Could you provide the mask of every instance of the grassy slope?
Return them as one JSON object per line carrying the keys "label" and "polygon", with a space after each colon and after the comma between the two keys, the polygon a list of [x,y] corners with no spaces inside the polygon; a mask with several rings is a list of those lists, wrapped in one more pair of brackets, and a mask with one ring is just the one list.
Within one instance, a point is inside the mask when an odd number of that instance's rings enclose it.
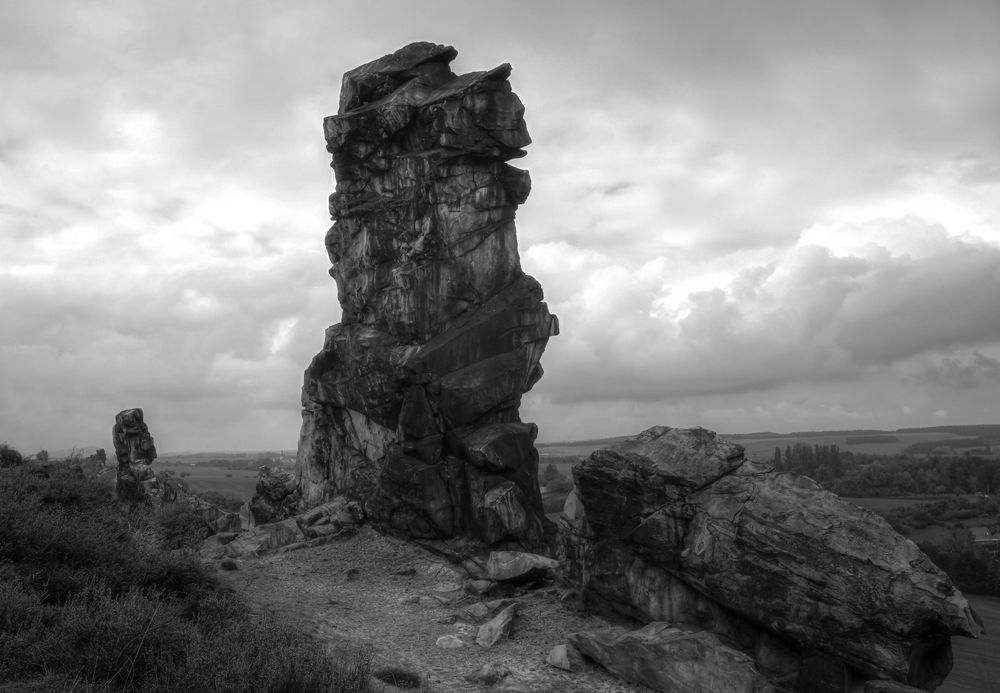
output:
{"label": "grassy slope", "polygon": [[156,693],[184,690],[228,692],[303,693],[307,692],[360,693],[370,690],[365,660],[343,664],[329,660],[316,642],[270,617],[251,615],[236,596],[220,589],[212,573],[206,572],[194,554],[162,548],[167,545],[185,545],[183,533],[198,529],[198,517],[179,506],[161,514],[146,510],[126,512],[115,502],[109,483],[86,478],[78,468],[63,464],[43,469],[27,465],[0,470],[0,688],[13,683],[12,690],[57,690]]}

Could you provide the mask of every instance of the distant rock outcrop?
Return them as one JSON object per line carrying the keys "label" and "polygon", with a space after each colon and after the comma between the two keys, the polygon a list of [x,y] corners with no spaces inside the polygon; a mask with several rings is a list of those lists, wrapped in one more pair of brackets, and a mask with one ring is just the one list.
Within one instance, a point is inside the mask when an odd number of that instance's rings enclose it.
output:
{"label": "distant rock outcrop", "polygon": [[338,115],[325,118],[324,129],[338,182],[329,207],[335,223],[325,238],[342,310],[342,322],[327,329],[324,346],[306,370],[302,395],[303,419],[296,466],[303,506],[307,507],[342,494],[360,500],[369,519],[411,537],[440,538],[466,534],[491,545],[539,546],[543,538],[543,514],[537,478],[536,426],[519,421],[520,398],[542,375],[539,360],[549,337],[558,333],[557,319],[548,312],[539,284],[520,268],[514,221],[516,207],[526,199],[531,185],[528,173],[506,164],[529,143],[521,104],[509,85],[510,65],[457,77],[449,68],[455,48],[417,42],[345,74]]}
{"label": "distant rock outcrop", "polygon": [[155,476],[149,467],[157,456],[154,441],[144,420],[142,408],[133,408],[121,411],[116,415],[112,433],[114,447],[118,464],[116,476],[116,494],[121,501],[133,504],[143,501],[150,495],[145,487],[155,482]]}
{"label": "distant rock outcrop", "polygon": [[769,466],[747,459],[741,446],[724,441],[708,430],[655,427],[608,449],[596,451],[573,471],[576,485],[561,516],[561,548],[566,559],[566,575],[592,604],[603,604],[644,621],[689,625],[707,629],[752,656],[757,669],[780,687],[801,691],[845,691],[868,680],[889,680],[929,689],[940,683],[952,667],[950,635],[979,636],[983,624],[948,578],[910,541],[899,535],[880,517],[826,492],[808,478],[773,471]]}

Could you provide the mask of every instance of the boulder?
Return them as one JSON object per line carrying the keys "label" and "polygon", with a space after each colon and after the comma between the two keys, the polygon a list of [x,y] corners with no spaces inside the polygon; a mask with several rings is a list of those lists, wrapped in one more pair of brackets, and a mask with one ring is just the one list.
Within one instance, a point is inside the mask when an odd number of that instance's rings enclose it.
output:
{"label": "boulder", "polygon": [[551,574],[560,565],[557,560],[537,554],[513,551],[492,551],[489,556],[487,564],[488,578],[493,581],[503,581],[517,583],[524,583],[542,579]]}
{"label": "boulder", "polygon": [[824,678],[840,691],[844,680],[888,679],[921,687],[937,686],[951,667],[950,635],[978,636],[983,626],[950,579],[880,517],[830,494],[807,478],[781,473],[745,457],[742,448],[705,430],[656,427],[608,449],[596,451],[573,471],[577,488],[560,520],[563,530],[561,545],[567,560],[566,577],[590,599],[641,619],[700,625],[757,654],[759,668],[784,681],[810,682],[816,691]]}
{"label": "boulder", "polygon": [[237,557],[249,555],[258,555],[263,552],[298,543],[304,541],[305,536],[295,518],[289,518],[282,521],[257,526],[243,533],[223,546],[223,555],[229,557]]}
{"label": "boulder", "polygon": [[500,640],[510,637],[512,632],[514,619],[517,611],[517,604],[511,604],[505,608],[489,621],[479,627],[476,638],[476,642],[479,646],[487,649],[493,646]]}
{"label": "boulder", "polygon": [[578,651],[571,647],[564,644],[560,644],[553,647],[548,654],[546,658],[546,663],[554,667],[567,671],[575,671],[579,669],[582,663]]}
{"label": "boulder", "polygon": [[306,508],[340,495],[354,499],[377,525],[412,538],[437,539],[464,536],[501,548],[538,549],[545,545],[545,522],[537,478],[536,426],[519,421],[520,397],[543,375],[539,362],[549,337],[558,333],[557,319],[548,312],[539,284],[521,270],[513,215],[530,191],[529,174],[508,164],[529,142],[520,101],[510,88],[510,65],[459,76],[448,67],[457,54],[453,47],[417,42],[344,74],[338,114],[324,119],[324,130],[338,184],[328,203],[335,223],[325,237],[343,320],[327,330],[323,346],[305,372],[302,394],[303,417],[295,472]]}
{"label": "boulder", "polygon": [[254,495],[248,503],[248,510],[250,518],[249,527],[285,519],[297,513],[300,498],[297,478],[293,472],[285,469],[262,466],[259,472]]}
{"label": "boulder", "polygon": [[570,642],[581,652],[621,678],[666,693],[770,693],[776,690],[755,668],[751,657],[725,644],[715,635],[703,630],[653,621],[640,629],[631,631],[620,628],[570,634]]}

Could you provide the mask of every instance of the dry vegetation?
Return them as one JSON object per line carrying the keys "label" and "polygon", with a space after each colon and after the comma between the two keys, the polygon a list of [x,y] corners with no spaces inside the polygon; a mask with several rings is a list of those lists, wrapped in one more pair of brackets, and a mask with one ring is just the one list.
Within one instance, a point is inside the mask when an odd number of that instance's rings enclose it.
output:
{"label": "dry vegetation", "polygon": [[187,534],[201,530],[179,510],[126,512],[116,503],[108,483],[85,477],[80,468],[67,463],[38,467],[24,464],[0,469],[0,685],[13,684],[32,690],[170,692],[179,690],[283,693],[321,691],[360,693],[371,689],[370,660],[364,656],[344,662],[331,661],[319,644],[268,615],[251,615],[238,596],[222,587],[191,552],[166,548],[188,546]]}

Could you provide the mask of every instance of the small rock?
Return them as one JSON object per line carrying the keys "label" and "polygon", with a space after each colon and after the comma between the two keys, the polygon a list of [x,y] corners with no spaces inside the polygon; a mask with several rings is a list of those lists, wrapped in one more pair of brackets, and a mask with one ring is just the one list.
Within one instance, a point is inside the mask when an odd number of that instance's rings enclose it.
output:
{"label": "small rock", "polygon": [[481,579],[474,580],[471,580],[467,583],[468,589],[472,592],[480,595],[489,592],[495,583],[489,580]]}
{"label": "small rock", "polygon": [[480,627],[476,637],[476,643],[483,648],[489,648],[496,644],[499,640],[509,637],[512,633],[513,623],[517,608],[517,604],[512,604],[504,609],[491,620]]}
{"label": "small rock", "polygon": [[508,678],[493,688],[491,693],[537,693],[538,689],[534,687],[528,682],[523,682]]}
{"label": "small rock", "polygon": [[221,561],[220,566],[223,570],[234,571],[239,569],[239,565],[235,560],[231,559],[225,559]]}
{"label": "small rock", "polygon": [[394,572],[393,574],[399,576],[412,576],[416,574],[416,570],[414,566],[410,566],[406,568],[404,568]]}
{"label": "small rock", "polygon": [[545,661],[550,665],[568,671],[573,671],[578,669],[582,663],[582,658],[576,650],[563,643],[552,648]]}
{"label": "small rock", "polygon": [[512,551],[495,551],[490,553],[487,565],[488,576],[490,580],[521,583],[534,581],[545,577],[553,570],[559,567],[559,563],[554,559],[532,553]]}
{"label": "small rock", "polygon": [[490,663],[486,663],[477,670],[464,676],[465,680],[474,683],[490,686],[507,677],[510,673],[509,669],[500,665]]}
{"label": "small rock", "polygon": [[439,637],[436,641],[436,646],[445,649],[454,649],[464,647],[467,643],[457,636],[452,634],[448,634]]}
{"label": "small rock", "polygon": [[461,610],[458,615],[464,620],[476,623],[482,623],[490,618],[504,608],[517,602],[506,599],[500,599],[484,602],[478,602],[467,607]]}

